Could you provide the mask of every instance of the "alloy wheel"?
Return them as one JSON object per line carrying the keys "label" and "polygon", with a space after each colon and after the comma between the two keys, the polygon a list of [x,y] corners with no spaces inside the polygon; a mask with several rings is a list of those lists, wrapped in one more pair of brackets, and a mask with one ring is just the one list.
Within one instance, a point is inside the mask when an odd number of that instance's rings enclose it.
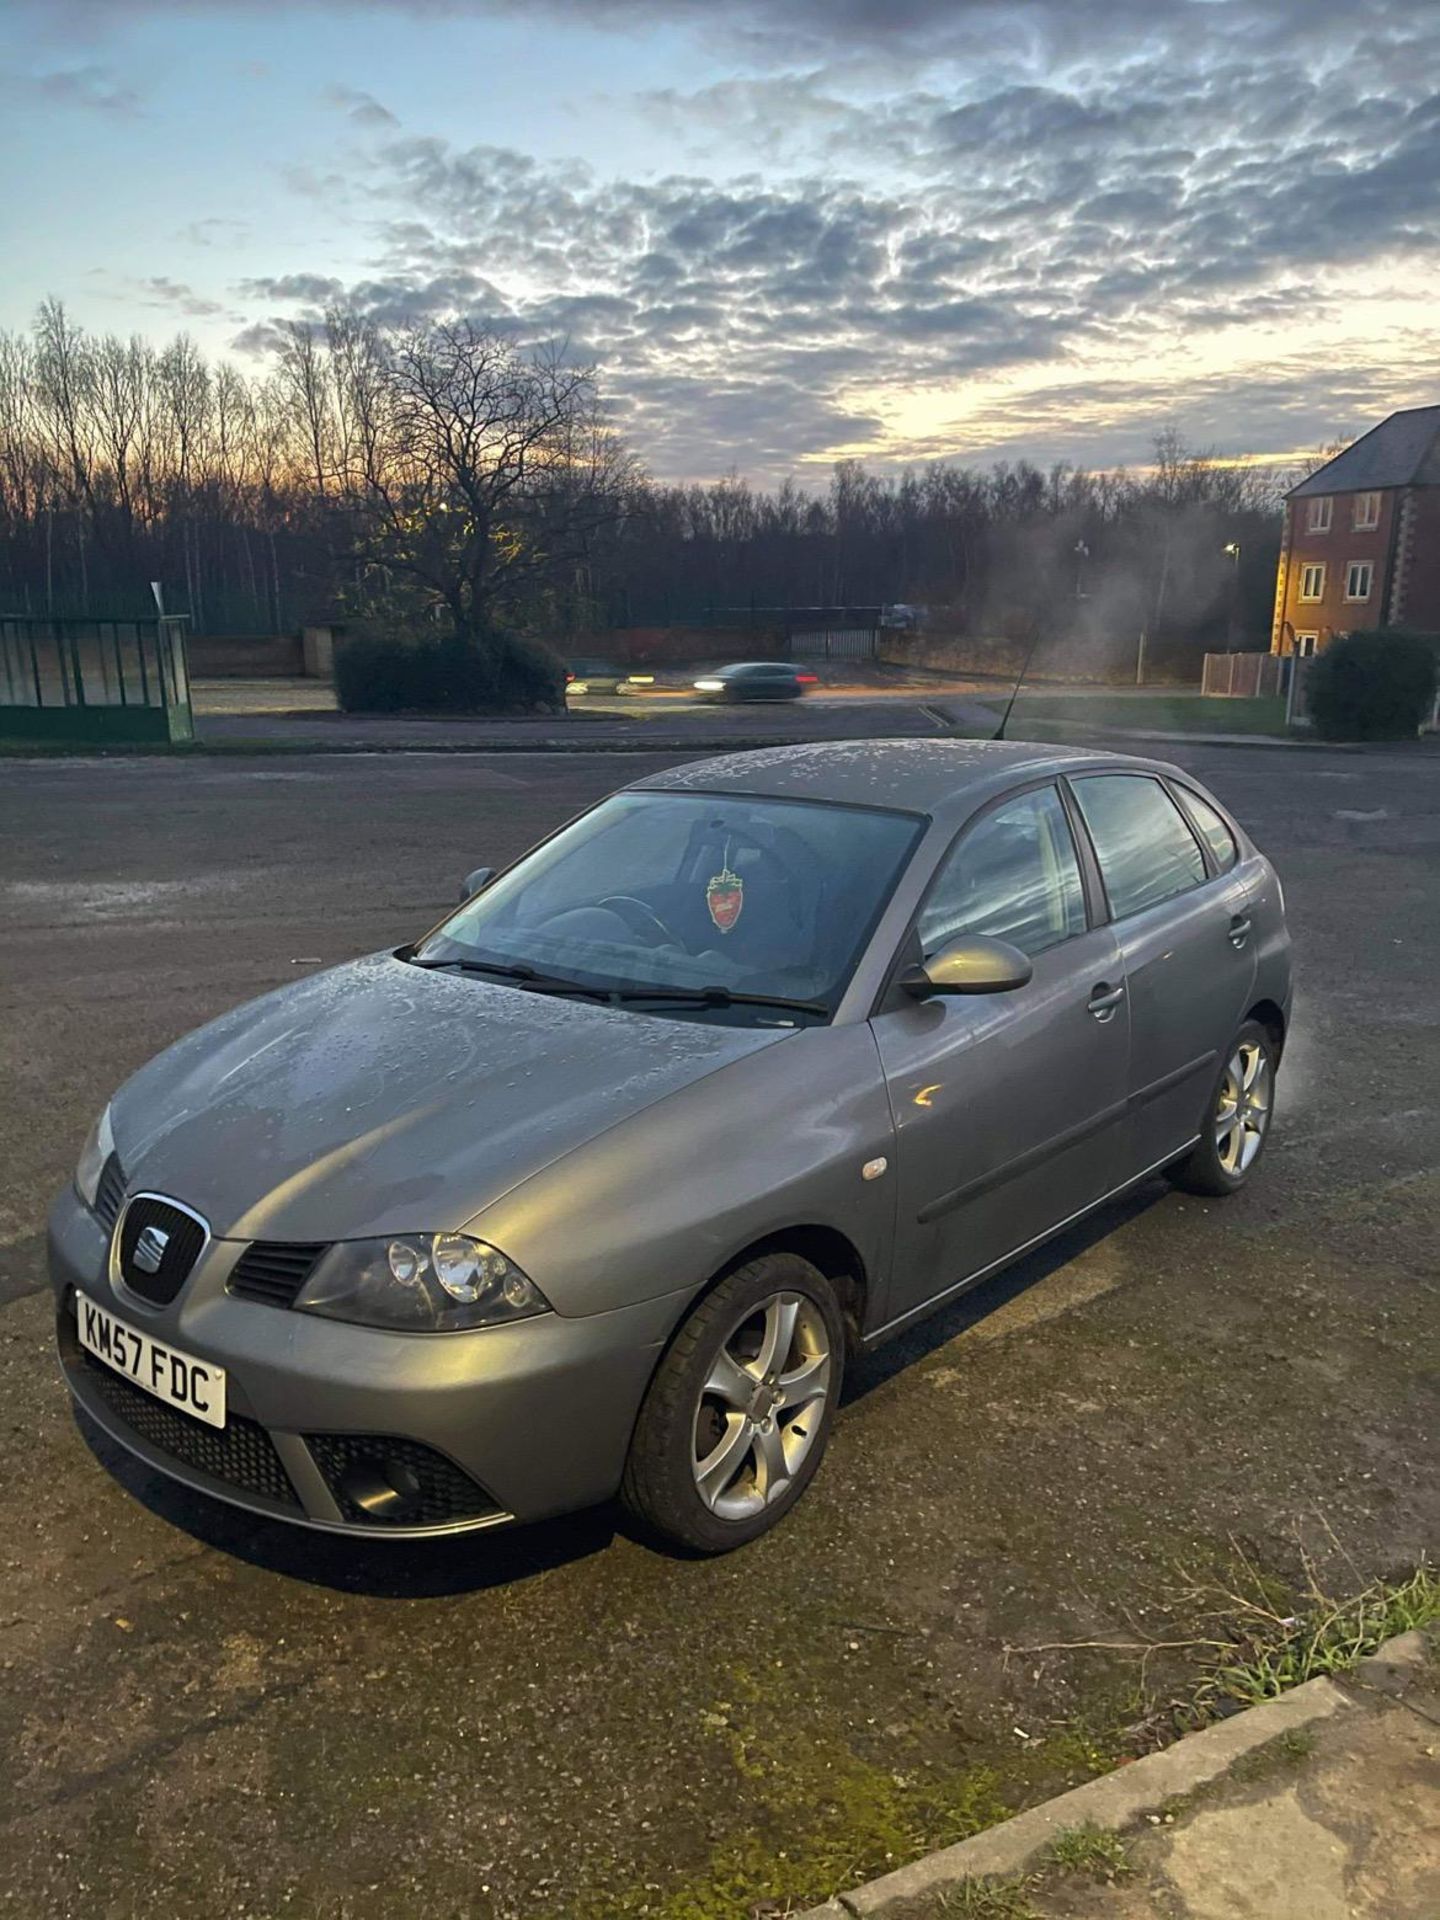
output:
{"label": "alloy wheel", "polygon": [[832,1374],[829,1334],[819,1306],[798,1292],[780,1292],[748,1309],[719,1346],[702,1386],[695,1411],[692,1465],[695,1485],[705,1505],[721,1519],[746,1520],[781,1497],[798,1472],[821,1431]]}
{"label": "alloy wheel", "polygon": [[1269,1056],[1258,1042],[1242,1041],[1236,1048],[1226,1068],[1214,1119],[1216,1156],[1225,1172],[1233,1176],[1246,1172],[1258,1154],[1270,1121],[1273,1095],[1273,1075]]}

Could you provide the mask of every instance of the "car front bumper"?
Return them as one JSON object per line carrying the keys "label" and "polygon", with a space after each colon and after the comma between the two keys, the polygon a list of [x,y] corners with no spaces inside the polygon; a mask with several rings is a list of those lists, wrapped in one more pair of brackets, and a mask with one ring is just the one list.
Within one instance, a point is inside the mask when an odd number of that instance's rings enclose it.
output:
{"label": "car front bumper", "polygon": [[[110,1282],[108,1232],[68,1187],[51,1208],[48,1243],[61,1365],[75,1402],[113,1439],[158,1471],[212,1496],[274,1518],[358,1536],[424,1537],[532,1520],[602,1502],[616,1492],[641,1398],[685,1300],[679,1294],[588,1317],[547,1314],[508,1326],[442,1335],[388,1332],[232,1297],[225,1282],[246,1243],[212,1239],[172,1304],[151,1308]],[[161,1342],[227,1370],[227,1427],[215,1430],[156,1399],[81,1348],[76,1328],[77,1296],[85,1296]],[[414,1495],[399,1514],[378,1518],[353,1496],[378,1473],[394,1478]]]}

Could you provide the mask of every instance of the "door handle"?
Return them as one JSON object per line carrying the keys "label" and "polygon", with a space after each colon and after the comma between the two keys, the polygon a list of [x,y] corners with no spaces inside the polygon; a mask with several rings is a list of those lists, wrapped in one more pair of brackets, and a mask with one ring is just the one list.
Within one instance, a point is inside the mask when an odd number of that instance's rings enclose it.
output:
{"label": "door handle", "polygon": [[1112,988],[1101,982],[1092,991],[1087,1004],[1088,1011],[1101,1023],[1110,1022],[1125,996],[1125,988],[1123,984]]}
{"label": "door handle", "polygon": [[1237,914],[1231,918],[1228,936],[1232,945],[1238,950],[1244,947],[1252,927],[1251,918],[1242,914]]}

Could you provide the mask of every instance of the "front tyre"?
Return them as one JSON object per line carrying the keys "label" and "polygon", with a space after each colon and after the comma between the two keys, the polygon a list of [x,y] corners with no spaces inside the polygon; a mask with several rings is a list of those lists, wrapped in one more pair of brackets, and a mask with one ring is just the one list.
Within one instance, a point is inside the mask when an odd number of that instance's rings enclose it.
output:
{"label": "front tyre", "polygon": [[1225,1196],[1237,1191],[1247,1180],[1261,1157],[1273,1117],[1277,1052],[1272,1034],[1256,1021],[1244,1023],[1228,1049],[1213,1088],[1199,1141],[1185,1159],[1169,1170],[1172,1182],[1184,1190],[1202,1195]]}
{"label": "front tyre", "polygon": [[800,1497],[821,1463],[843,1378],[845,1328],[833,1287],[819,1271],[795,1254],[777,1253],[759,1257],[726,1276],[691,1312],[657,1370],[641,1409],[622,1482],[622,1498],[629,1511],[651,1531],[678,1545],[706,1554],[723,1553],[748,1542],[775,1525]]}

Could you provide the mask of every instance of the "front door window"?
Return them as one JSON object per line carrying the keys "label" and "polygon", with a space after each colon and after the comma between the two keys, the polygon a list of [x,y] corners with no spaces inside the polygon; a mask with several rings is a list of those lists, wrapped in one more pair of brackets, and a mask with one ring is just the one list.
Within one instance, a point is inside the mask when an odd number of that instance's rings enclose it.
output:
{"label": "front door window", "polygon": [[1086,917],[1081,876],[1070,827],[1056,789],[1049,786],[1028,792],[992,810],[969,830],[941,868],[920,916],[918,930],[924,958],[961,934],[978,934],[1006,940],[1033,956],[1085,929]]}

